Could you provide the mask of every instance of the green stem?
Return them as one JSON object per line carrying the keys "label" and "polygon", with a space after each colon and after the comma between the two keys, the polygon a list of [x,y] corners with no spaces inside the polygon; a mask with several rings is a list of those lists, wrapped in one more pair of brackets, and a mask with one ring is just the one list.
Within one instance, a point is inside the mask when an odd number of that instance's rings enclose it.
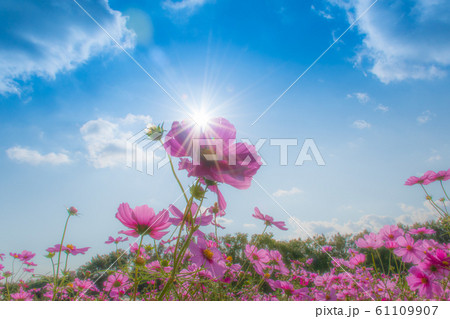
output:
{"label": "green stem", "polygon": [[[134,285],[134,289],[133,295],[132,297],[134,302],[136,300],[138,285],[137,276],[138,278],[138,266],[135,262],[135,268]],[[138,258],[140,255],[140,250],[143,240],[144,235],[141,235],[141,239],[138,247],[137,256]]]}
{"label": "green stem", "polygon": [[450,200],[449,196],[447,194],[444,187],[443,188],[443,183],[441,179],[440,182],[440,183],[445,195],[447,198],[447,200]]}
{"label": "green stem", "polygon": [[423,185],[424,184],[420,184],[422,188],[426,194],[427,195],[427,199],[430,203],[441,216],[444,217],[442,214],[443,212],[445,215],[445,212],[436,204],[434,202],[432,199],[432,198],[428,193]]}
{"label": "green stem", "polygon": [[[172,172],[180,188],[187,203],[188,203],[188,199],[186,195],[183,187],[180,180],[179,179],[174,168],[174,167],[171,156],[166,152],[168,156]],[[160,142],[163,146],[165,144],[160,140]]]}
{"label": "green stem", "polygon": [[[188,237],[183,245],[180,250],[180,253],[174,256],[174,263],[172,271],[168,281],[159,295],[158,300],[163,300],[166,294],[171,287],[175,279],[175,276],[177,272],[179,264],[183,259],[186,251],[190,243],[191,238],[199,226],[192,225],[192,227],[189,233]],[[195,221],[201,208],[203,202],[204,196],[200,202],[198,206],[197,211],[193,219]],[[185,210],[185,214],[190,213],[190,205],[189,208]],[[176,246],[175,252],[178,250]],[[180,228],[180,236],[181,234],[181,230]],[[182,222],[181,229],[183,226]],[[197,181],[197,185],[198,183],[200,181]],[[186,219],[184,217],[183,221]],[[177,242],[178,246],[178,244],[178,237]],[[189,201],[188,204],[189,206]]]}
{"label": "green stem", "polygon": [[62,238],[61,240],[60,247],[58,255],[58,259],[56,275],[54,278],[53,296],[53,300],[55,299],[56,295],[55,291],[56,291],[57,286],[57,282],[59,278],[60,262],[61,254],[64,240],[68,224],[68,222],[71,216],[71,214],[69,214],[66,220]]}

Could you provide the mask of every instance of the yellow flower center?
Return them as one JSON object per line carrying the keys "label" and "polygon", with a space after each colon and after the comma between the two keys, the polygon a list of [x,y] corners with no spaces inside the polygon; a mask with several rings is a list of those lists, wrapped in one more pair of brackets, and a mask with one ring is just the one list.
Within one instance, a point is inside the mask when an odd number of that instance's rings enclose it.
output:
{"label": "yellow flower center", "polygon": [[208,249],[204,249],[203,252],[203,254],[205,258],[211,261],[213,258],[214,254],[211,250],[207,248]]}
{"label": "yellow flower center", "polygon": [[73,248],[75,247],[71,244],[68,244],[66,247],[71,250],[75,249]]}

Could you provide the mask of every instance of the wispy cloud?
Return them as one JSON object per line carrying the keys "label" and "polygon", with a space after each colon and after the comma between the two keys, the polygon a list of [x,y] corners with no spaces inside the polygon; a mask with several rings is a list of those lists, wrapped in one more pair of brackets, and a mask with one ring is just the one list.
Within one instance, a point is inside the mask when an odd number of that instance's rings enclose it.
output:
{"label": "wispy cloud", "polygon": [[110,119],[106,120],[101,118],[89,121],[80,128],[80,132],[85,143],[88,152],[87,157],[88,161],[96,168],[103,168],[121,166],[126,167],[126,143],[129,138],[143,128],[152,121],[151,117],[142,115],[128,114],[125,118]]}
{"label": "wispy cloud", "polygon": [[328,20],[334,19],[334,17],[328,12],[326,12],[329,11],[328,8],[326,9],[328,11],[322,10],[318,9],[313,5],[311,5],[311,10],[320,16]]}
{"label": "wispy cloud", "polygon": [[220,225],[229,225],[233,223],[234,221],[231,219],[230,219],[223,217],[219,217],[218,216],[217,221]]}
{"label": "wispy cloud", "polygon": [[256,224],[243,224],[243,227],[248,228],[256,228],[257,227]]}
{"label": "wispy cloud", "polygon": [[420,124],[424,124],[430,121],[432,117],[432,116],[435,115],[428,110],[424,112],[419,116],[417,118],[417,122]]}
{"label": "wispy cloud", "polygon": [[[450,29],[450,2],[441,0],[430,1],[426,0],[414,0],[393,6],[390,2],[378,1],[358,23],[357,28],[363,39],[355,60],[361,66],[369,65],[370,70],[382,83],[387,83],[409,79],[426,79],[437,78],[445,76],[450,65],[450,43],[448,39],[448,33]],[[353,22],[355,18],[368,8],[373,1],[361,0],[344,1],[340,0],[328,0],[329,3],[339,6],[346,11],[349,22]],[[409,14],[404,14],[406,9]]]}
{"label": "wispy cloud", "polygon": [[437,213],[432,208],[428,202],[424,202],[423,207],[419,207],[409,206],[403,203],[399,204],[401,211],[405,213],[400,215],[397,217],[369,214],[361,217],[355,221],[350,221],[343,223],[339,223],[337,219],[333,219],[330,221],[302,221],[297,218],[291,219],[288,221],[292,230],[290,236],[292,238],[300,238],[305,239],[308,237],[307,233],[298,226],[299,223],[310,235],[324,234],[328,236],[336,233],[347,234],[356,234],[366,229],[373,232],[377,232],[385,225],[390,225],[400,223],[407,225],[411,225],[417,222],[423,223],[424,222],[434,220],[437,218]]}
{"label": "wispy cloud", "polygon": [[380,111],[384,113],[388,112],[389,111],[389,107],[385,106],[381,104],[379,104],[375,109],[376,111]]}
{"label": "wispy cloud", "polygon": [[430,156],[427,160],[429,162],[433,162],[441,160],[442,158],[441,156],[437,154],[437,155]]}
{"label": "wispy cloud", "polygon": [[202,6],[208,2],[211,2],[211,0],[184,0],[178,1],[166,0],[162,2],[162,7],[165,9],[173,10],[178,11],[183,10],[188,11],[192,11]]}
{"label": "wispy cloud", "polygon": [[35,165],[44,164],[57,165],[70,163],[71,161],[70,157],[65,153],[56,153],[52,152],[47,154],[42,154],[38,151],[27,148],[27,147],[16,146],[6,150],[7,156],[12,160],[28,164]]}
{"label": "wispy cloud", "polygon": [[366,93],[361,92],[357,92],[355,93],[349,94],[348,93],[347,98],[355,98],[362,104],[366,104],[370,99],[369,95]]}
{"label": "wispy cloud", "polygon": [[[84,63],[93,56],[116,48],[116,46],[108,36],[96,25],[72,2],[62,5],[60,0],[51,0],[43,2],[38,5],[33,1],[2,0],[0,4],[0,12],[2,12],[2,22],[0,26],[0,95],[15,94],[20,95],[22,91],[21,83],[25,82],[35,76],[53,80],[58,73],[71,70]],[[126,18],[119,12],[111,9],[106,0],[96,0],[83,3],[87,11],[91,13],[108,32],[126,48],[134,47],[134,32],[126,28]]]}
{"label": "wispy cloud", "polygon": [[278,197],[289,196],[291,195],[303,193],[303,191],[295,187],[293,187],[289,190],[284,190],[280,189],[273,193],[273,196]]}
{"label": "wispy cloud", "polygon": [[371,127],[371,124],[364,120],[357,120],[353,122],[352,126],[358,129],[366,129]]}

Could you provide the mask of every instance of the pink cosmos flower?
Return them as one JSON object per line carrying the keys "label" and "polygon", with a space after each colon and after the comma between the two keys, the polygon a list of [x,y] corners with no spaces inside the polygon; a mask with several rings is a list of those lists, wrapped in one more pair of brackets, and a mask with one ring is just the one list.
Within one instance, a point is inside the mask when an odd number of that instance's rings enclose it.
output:
{"label": "pink cosmos flower", "polygon": [[24,264],[26,264],[28,266],[36,266],[38,265],[33,262],[27,261],[25,261]]}
{"label": "pink cosmos flower", "polygon": [[75,278],[74,283],[74,290],[76,291],[80,291],[84,292],[88,291],[88,290],[97,292],[99,291],[95,284],[92,280],[88,279],[84,280],[80,280],[79,278]]}
{"label": "pink cosmos flower", "polygon": [[432,234],[436,233],[436,231],[432,229],[429,229],[425,227],[421,227],[416,229],[411,229],[409,232],[409,233],[414,235],[423,234]]}
{"label": "pink cosmos flower", "polygon": [[3,261],[4,259],[5,254],[4,253],[0,253],[0,260]]}
{"label": "pink cosmos flower", "polygon": [[283,262],[281,253],[279,251],[275,251],[271,250],[270,252],[269,250],[269,256],[271,260],[271,262],[275,263],[274,268],[275,269],[279,271],[282,275],[289,275],[289,271],[288,269]]}
{"label": "pink cosmos flower", "polygon": [[444,250],[440,249],[436,249],[433,253],[427,252],[425,261],[418,266],[423,269],[435,275],[440,278],[447,277],[450,273],[450,256]]}
{"label": "pink cosmos flower", "polygon": [[428,176],[428,178],[430,182],[439,181],[445,181],[450,179],[450,169],[449,169],[446,171],[443,170],[438,172],[437,173],[433,172]]}
{"label": "pink cosmos flower", "polygon": [[31,273],[34,273],[34,269],[28,268],[23,268],[23,271]]}
{"label": "pink cosmos flower", "polygon": [[366,255],[364,254],[356,254],[356,255],[352,257],[349,261],[350,264],[353,265],[353,268],[361,264],[365,263],[366,259]]}
{"label": "pink cosmos flower", "polygon": [[198,238],[196,244],[193,240],[190,244],[189,248],[193,256],[191,259],[192,263],[193,263],[200,267],[203,266],[211,272],[215,277],[219,278],[223,277],[225,270],[226,270],[224,261],[220,252],[217,248],[211,247],[208,245],[207,241],[202,238]]}
{"label": "pink cosmos flower", "polygon": [[225,229],[225,227],[221,225],[213,220],[212,222],[211,220],[211,225],[215,226],[221,229]]}
{"label": "pink cosmos flower", "polygon": [[15,300],[16,301],[31,301],[33,300],[33,296],[31,293],[27,292],[24,291],[22,287],[21,287],[19,292],[17,293],[11,294],[11,299]]}
{"label": "pink cosmos flower", "polygon": [[356,246],[360,248],[376,249],[382,247],[384,243],[383,242],[380,237],[380,236],[374,233],[372,233],[364,235],[364,238],[359,238],[359,239],[355,241]]}
{"label": "pink cosmos flower", "polygon": [[[207,127],[203,130],[194,122],[191,121],[173,122],[172,127],[166,136],[164,146],[166,150],[171,156],[182,157],[179,168],[188,170],[188,176],[193,176],[202,177],[209,180],[228,184],[239,189],[246,189],[250,187],[252,178],[256,173],[262,164],[261,160],[254,146],[243,143],[235,143],[236,133],[235,127],[228,121],[223,118],[216,118],[209,121]],[[185,158],[189,156],[192,160]]]}
{"label": "pink cosmos flower", "polygon": [[433,298],[434,295],[441,295],[443,291],[442,286],[435,280],[433,276],[428,275],[419,268],[417,267],[413,267],[409,270],[410,274],[406,279],[408,283],[412,290],[418,290],[420,296],[425,297],[429,299]]}
{"label": "pink cosmos flower", "polygon": [[194,225],[206,226],[210,224],[213,218],[213,216],[209,214],[205,213],[199,213],[197,217],[194,221],[195,214],[197,216],[198,206],[196,203],[193,203],[190,210],[187,212],[186,217],[178,208],[173,205],[169,205],[169,211],[173,214],[175,218],[169,218],[171,223],[176,226],[180,225],[184,218],[186,223],[190,228]]}
{"label": "pink cosmos flower", "polygon": [[387,241],[394,241],[399,237],[404,235],[404,230],[395,225],[385,225],[384,227],[380,229],[379,234],[380,235],[382,240]]}
{"label": "pink cosmos flower", "polygon": [[264,221],[265,225],[268,226],[275,226],[280,229],[283,230],[289,230],[284,226],[286,226],[285,222],[279,221],[274,221],[273,217],[272,217],[268,215],[263,215],[257,207],[254,208],[255,212],[256,213],[251,216],[255,218]]}
{"label": "pink cosmos flower", "polygon": [[137,206],[133,211],[127,203],[121,203],[116,214],[116,218],[126,227],[130,228],[130,230],[118,232],[130,236],[135,237],[147,235],[157,240],[161,239],[168,232],[164,232],[161,230],[167,229],[171,224],[169,221],[169,214],[167,210],[160,211],[156,216],[154,210],[146,205]]}
{"label": "pink cosmos flower", "polygon": [[123,238],[120,236],[116,238],[114,238],[111,236],[109,236],[108,240],[104,242],[107,244],[113,244],[111,243],[119,244],[117,243],[128,241],[128,238],[127,237]]}
{"label": "pink cosmos flower", "polygon": [[254,266],[256,271],[259,273],[257,274],[263,275],[264,273],[264,269],[266,268],[266,264],[270,261],[270,257],[268,251],[264,249],[262,249],[258,250],[256,246],[247,244],[244,252],[247,257]]}
{"label": "pink cosmos flower", "polygon": [[133,244],[129,244],[131,254],[132,253],[137,253],[138,249],[139,249],[139,255],[145,254],[146,252],[145,247],[141,246],[140,249],[139,248],[139,247],[138,243],[134,242]]}
{"label": "pink cosmos flower", "polygon": [[119,271],[114,274],[110,275],[107,280],[104,284],[104,291],[109,292],[110,296],[114,298],[121,296],[126,293],[126,292],[131,286],[128,276]]}
{"label": "pink cosmos flower", "polygon": [[427,171],[423,176],[419,177],[412,176],[406,180],[405,185],[410,186],[417,184],[422,184],[427,185],[431,183],[430,178],[429,180],[430,175],[435,174],[434,172],[430,170],[431,171]]}
{"label": "pink cosmos flower", "polygon": [[394,249],[399,247],[398,243],[395,241],[387,240],[384,245],[387,249]]}
{"label": "pink cosmos flower", "polygon": [[396,243],[400,244],[398,248],[394,249],[394,253],[398,256],[402,257],[402,261],[411,263],[418,264],[425,256],[422,245],[419,243],[415,243],[413,238],[409,234],[405,234],[407,235],[398,238]]}
{"label": "pink cosmos flower", "polygon": [[333,247],[331,246],[325,245],[327,246],[324,246],[320,249],[325,252],[329,252],[333,250]]}
{"label": "pink cosmos flower", "polygon": [[10,253],[10,256],[16,259],[18,259],[24,262],[28,261],[35,257],[35,254],[29,251],[25,250],[21,252],[23,253]]}
{"label": "pink cosmos flower", "polygon": [[[80,248],[76,248],[76,246],[70,244],[66,246],[62,246],[61,251],[63,252],[67,252],[65,253],[75,255],[80,254],[85,254],[90,248],[91,247]],[[49,247],[51,248],[46,249],[46,251],[52,253],[56,253],[60,251],[61,244],[57,244],[53,247]]]}
{"label": "pink cosmos flower", "polygon": [[310,291],[306,288],[294,289],[294,287],[292,283],[285,281],[277,280],[273,282],[269,281],[269,285],[272,283],[271,287],[276,289],[280,289],[284,291],[284,293],[288,296],[294,296],[306,293],[308,291]]}
{"label": "pink cosmos flower", "polygon": [[226,215],[225,210],[227,206],[227,203],[216,182],[208,181],[208,184],[206,184],[205,180],[201,177],[200,181],[203,185],[207,185],[207,188],[209,190],[213,192],[217,195],[217,202],[215,202],[213,206],[209,208],[210,213],[213,213],[214,215],[222,217]]}

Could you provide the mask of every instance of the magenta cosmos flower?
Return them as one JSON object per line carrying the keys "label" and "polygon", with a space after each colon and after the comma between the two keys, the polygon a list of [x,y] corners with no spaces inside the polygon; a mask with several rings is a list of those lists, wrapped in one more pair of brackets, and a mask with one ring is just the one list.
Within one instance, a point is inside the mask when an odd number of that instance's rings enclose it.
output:
{"label": "magenta cosmos flower", "polygon": [[417,264],[425,257],[424,249],[419,242],[414,242],[414,240],[409,234],[406,235],[398,238],[397,241],[399,247],[394,250],[394,252],[397,256],[402,257],[403,262],[408,262],[412,263]]}
{"label": "magenta cosmos flower", "polygon": [[31,301],[33,300],[33,296],[31,293],[27,292],[24,291],[22,287],[20,287],[20,291],[17,293],[11,294],[11,299],[15,300],[16,301]]}
{"label": "magenta cosmos flower", "polygon": [[188,170],[188,176],[202,177],[209,180],[228,184],[239,189],[246,189],[250,187],[252,178],[256,173],[262,164],[261,159],[257,153],[254,146],[244,143],[235,143],[236,133],[235,127],[227,120],[223,118],[214,118],[209,121],[206,129],[201,129],[196,123],[191,121],[173,122],[172,127],[166,136],[164,146],[169,155],[183,158],[180,162],[179,168]]}
{"label": "magenta cosmos flower", "polygon": [[131,284],[127,275],[119,271],[119,272],[116,273],[109,276],[107,280],[104,284],[104,291],[109,292],[110,296],[114,298],[118,297],[126,293],[126,292],[131,286]]}
{"label": "magenta cosmos flower", "polygon": [[[16,259],[18,259],[24,262],[28,261],[35,257],[35,254],[29,251],[25,250],[21,252],[23,253],[10,253],[10,256]],[[2,259],[3,261],[3,258]]]}
{"label": "magenta cosmos flower", "polygon": [[405,185],[411,186],[417,184],[422,184],[427,185],[431,183],[432,181],[428,178],[432,175],[436,173],[434,172],[430,170],[431,171],[427,171],[423,176],[419,177],[412,176],[406,180]]}
{"label": "magenta cosmos flower", "polygon": [[[90,248],[91,247],[78,248],[75,246],[70,244],[66,246],[62,246],[61,251],[63,252],[67,252],[65,253],[75,255],[80,254],[85,254]],[[48,252],[51,253],[56,253],[60,251],[61,244],[57,244],[45,250]]]}
{"label": "magenta cosmos flower", "polygon": [[128,238],[123,238],[120,236],[116,238],[114,238],[111,236],[109,236],[108,240],[104,242],[107,244],[113,244],[111,243],[119,244],[117,243],[128,241]]}
{"label": "magenta cosmos flower", "polygon": [[429,299],[433,298],[434,295],[441,295],[443,291],[442,286],[436,281],[432,275],[427,274],[418,267],[413,267],[409,270],[410,274],[407,278],[407,282],[412,290],[418,290],[418,292],[421,297],[425,297]]}
{"label": "magenta cosmos flower", "polygon": [[116,214],[116,218],[126,227],[130,228],[130,230],[118,232],[128,236],[137,237],[141,235],[143,236],[148,234],[151,237],[158,240],[168,233],[163,231],[168,228],[171,224],[169,221],[169,214],[167,210],[164,210],[157,214],[155,214],[154,210],[146,205],[137,206],[133,211],[127,203],[121,203]]}
{"label": "magenta cosmos flower", "polygon": [[380,236],[374,233],[372,233],[364,235],[364,238],[359,238],[359,239],[355,241],[356,246],[360,248],[375,249],[379,248],[384,245],[384,244]]}
{"label": "magenta cosmos flower", "polygon": [[434,172],[429,175],[428,178],[431,181],[429,182],[440,181],[446,181],[450,179],[450,169],[446,170],[448,171],[440,171],[436,173]]}
{"label": "magenta cosmos flower", "polygon": [[414,235],[423,234],[434,234],[435,232],[435,230],[426,228],[427,227],[422,227],[415,229],[411,229],[409,232],[409,233]]}
{"label": "magenta cosmos flower", "polygon": [[258,250],[256,246],[252,245],[246,245],[245,251],[244,251],[246,256],[254,266],[254,267],[258,274],[263,275],[264,275],[264,270],[267,266],[266,264],[271,261],[269,253],[267,250],[263,249]]}
{"label": "magenta cosmos flower", "polygon": [[194,219],[195,215],[197,215],[198,205],[195,203],[193,203],[189,212],[187,212],[186,216],[176,207],[173,205],[169,205],[169,210],[174,216],[174,218],[169,218],[171,223],[176,226],[180,225],[184,219],[188,226],[191,227],[195,225],[205,226],[210,224],[213,218],[213,216],[209,214],[199,212],[198,216]]}
{"label": "magenta cosmos flower", "polygon": [[283,230],[289,230],[284,226],[286,226],[285,222],[279,221],[274,221],[273,217],[272,217],[268,215],[263,215],[257,207],[255,207],[254,210],[255,210],[255,214],[252,215],[254,218],[262,220],[265,224],[267,226],[275,226],[280,229]]}
{"label": "magenta cosmos flower", "polygon": [[193,240],[190,244],[189,248],[193,256],[191,259],[192,263],[193,263],[200,267],[203,266],[211,272],[215,277],[220,278],[222,277],[226,269],[224,266],[223,258],[220,252],[217,248],[210,247],[204,239],[199,237],[196,244]]}

